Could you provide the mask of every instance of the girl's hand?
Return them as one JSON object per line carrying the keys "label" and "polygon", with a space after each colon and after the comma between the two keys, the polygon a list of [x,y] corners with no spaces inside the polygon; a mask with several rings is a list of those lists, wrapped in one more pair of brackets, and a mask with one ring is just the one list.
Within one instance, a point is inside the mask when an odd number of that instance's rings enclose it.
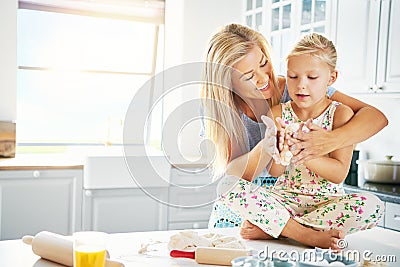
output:
{"label": "girl's hand", "polygon": [[[309,132],[305,132],[301,130],[297,131],[290,140],[290,148],[293,154],[296,155],[293,160],[296,164],[300,164],[312,159],[320,157],[325,155],[336,149],[335,144],[335,140],[334,136],[332,136],[330,131],[327,131],[316,125],[312,123],[312,119],[308,119],[304,124],[309,130]],[[300,129],[303,129],[302,125]]]}
{"label": "girl's hand", "polygon": [[263,144],[263,150],[268,154],[272,156],[275,161],[279,164],[279,152],[276,145],[277,140],[276,137],[277,133],[277,129],[273,120],[270,118],[266,116],[262,115],[261,118],[263,122],[266,126],[266,130],[264,139],[262,140]]}

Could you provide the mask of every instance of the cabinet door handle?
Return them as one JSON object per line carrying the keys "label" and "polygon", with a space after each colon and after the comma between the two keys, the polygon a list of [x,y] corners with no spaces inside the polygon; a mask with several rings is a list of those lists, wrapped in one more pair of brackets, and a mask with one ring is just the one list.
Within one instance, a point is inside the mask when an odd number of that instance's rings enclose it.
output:
{"label": "cabinet door handle", "polygon": [[40,177],[41,174],[40,171],[36,170],[34,171],[33,171],[32,175],[34,175],[32,176],[36,178]]}
{"label": "cabinet door handle", "polygon": [[85,194],[87,197],[91,197],[93,194],[91,190],[85,190]]}
{"label": "cabinet door handle", "polygon": [[400,215],[395,214],[394,217],[395,222],[396,221],[400,221]]}
{"label": "cabinet door handle", "polygon": [[199,229],[200,228],[200,224],[198,223],[193,223],[193,229]]}

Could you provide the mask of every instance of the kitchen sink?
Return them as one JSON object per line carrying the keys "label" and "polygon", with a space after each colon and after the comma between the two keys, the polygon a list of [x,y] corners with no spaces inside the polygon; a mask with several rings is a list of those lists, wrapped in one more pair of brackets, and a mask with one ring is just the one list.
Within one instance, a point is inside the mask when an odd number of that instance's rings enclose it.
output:
{"label": "kitchen sink", "polygon": [[123,149],[116,150],[111,152],[101,153],[97,153],[93,155],[88,155],[85,161],[84,170],[84,181],[83,185],[85,189],[98,189],[121,188],[159,187],[167,187],[169,183],[170,172],[171,166],[166,157],[159,152],[153,149],[146,149],[144,151],[142,146],[137,148],[129,149],[129,155],[125,157]]}

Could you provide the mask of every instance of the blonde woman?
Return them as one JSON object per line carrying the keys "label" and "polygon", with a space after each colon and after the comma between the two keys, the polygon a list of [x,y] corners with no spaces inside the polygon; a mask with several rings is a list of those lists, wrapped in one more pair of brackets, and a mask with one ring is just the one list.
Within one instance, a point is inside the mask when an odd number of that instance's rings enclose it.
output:
{"label": "blonde woman", "polygon": [[[205,129],[205,137],[213,142],[215,147],[215,159],[213,167],[216,174],[223,173],[239,177],[247,181],[255,181],[262,185],[264,179],[269,179],[268,169],[272,156],[276,152],[271,147],[275,140],[273,134],[269,133],[265,136],[266,127],[261,120],[261,115],[268,114],[270,106],[289,100],[286,85],[286,79],[275,75],[272,66],[268,43],[262,35],[252,29],[236,24],[231,24],[226,26],[214,35],[210,41],[206,59],[205,82],[202,88],[203,106]],[[326,131],[316,125],[308,123],[309,133],[297,132],[297,139],[291,139],[291,148],[294,155],[293,160],[300,164],[311,159],[325,155],[339,148],[347,147],[371,137],[387,125],[387,119],[380,111],[369,105],[339,92],[328,86],[328,96],[333,100],[343,103],[351,108],[355,114],[346,124],[331,131]],[[340,232],[335,230],[320,235],[312,241],[300,240],[306,236],[299,229],[306,231],[313,230],[293,220],[289,220],[280,234],[310,245],[323,245],[327,248],[332,241],[334,248],[336,240],[342,237]],[[213,210],[213,215],[217,214],[221,219],[214,220],[222,226],[226,223],[233,225],[240,225],[241,216],[234,213],[221,202],[217,201]],[[263,238],[267,236],[259,236],[259,228],[245,221],[241,229],[242,238]]]}

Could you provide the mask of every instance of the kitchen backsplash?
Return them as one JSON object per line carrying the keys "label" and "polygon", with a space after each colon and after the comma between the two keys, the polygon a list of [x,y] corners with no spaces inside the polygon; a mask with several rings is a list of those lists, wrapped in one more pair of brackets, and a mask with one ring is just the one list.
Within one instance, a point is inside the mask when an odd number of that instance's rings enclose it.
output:
{"label": "kitchen backsplash", "polygon": [[361,100],[378,108],[385,114],[388,119],[389,123],[383,130],[374,136],[358,145],[357,148],[363,151],[368,159],[385,159],[385,155],[392,155],[394,156],[393,160],[400,160],[400,94],[396,95],[386,95],[370,94],[372,95],[352,96]]}

